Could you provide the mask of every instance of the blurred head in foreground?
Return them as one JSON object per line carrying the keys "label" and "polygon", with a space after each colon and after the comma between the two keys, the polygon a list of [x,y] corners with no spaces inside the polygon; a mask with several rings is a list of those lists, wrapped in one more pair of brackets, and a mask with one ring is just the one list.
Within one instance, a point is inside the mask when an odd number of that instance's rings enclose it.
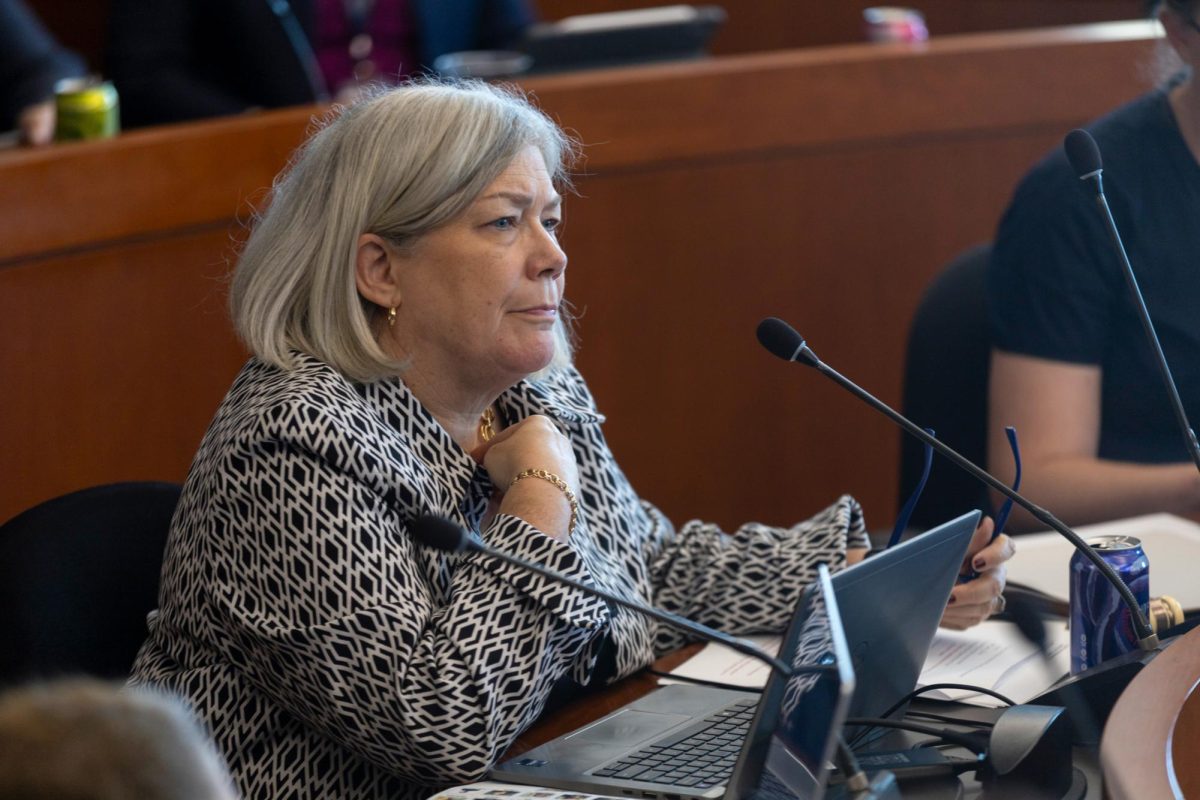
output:
{"label": "blurred head in foreground", "polygon": [[180,705],[163,694],[124,689],[88,678],[22,686],[0,694],[0,799],[27,800],[234,800],[224,766],[195,722]]}

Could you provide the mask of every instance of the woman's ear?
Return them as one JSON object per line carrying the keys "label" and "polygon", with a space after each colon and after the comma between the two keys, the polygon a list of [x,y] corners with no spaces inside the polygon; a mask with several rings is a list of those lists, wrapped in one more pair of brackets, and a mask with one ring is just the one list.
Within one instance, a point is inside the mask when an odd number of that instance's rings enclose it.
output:
{"label": "woman's ear", "polygon": [[355,265],[356,283],[359,294],[369,301],[382,308],[387,309],[398,307],[401,302],[398,265],[394,247],[377,234],[365,233],[358,238]]}

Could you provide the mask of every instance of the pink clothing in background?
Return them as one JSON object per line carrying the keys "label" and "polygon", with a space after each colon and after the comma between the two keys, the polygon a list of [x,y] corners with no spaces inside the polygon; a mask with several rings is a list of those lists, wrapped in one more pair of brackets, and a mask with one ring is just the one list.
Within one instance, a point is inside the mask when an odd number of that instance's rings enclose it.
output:
{"label": "pink clothing in background", "polygon": [[355,73],[356,59],[351,56],[350,43],[356,33],[369,35],[372,45],[365,61],[371,61],[370,74],[357,76],[364,81],[397,83],[406,75],[416,72],[418,68],[415,24],[407,0],[376,0],[368,5],[362,31],[356,31],[344,0],[315,0],[314,49],[318,63],[330,90],[334,92],[357,81]]}

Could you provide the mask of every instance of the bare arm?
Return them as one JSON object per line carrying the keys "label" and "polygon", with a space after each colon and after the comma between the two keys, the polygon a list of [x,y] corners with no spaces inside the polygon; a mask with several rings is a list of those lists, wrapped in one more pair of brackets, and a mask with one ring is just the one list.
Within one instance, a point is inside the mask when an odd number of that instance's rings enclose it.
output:
{"label": "bare arm", "polygon": [[[1195,513],[1200,510],[1200,475],[1191,463],[1156,465],[1101,460],[1097,455],[1100,431],[1101,369],[1097,366],[1055,361],[994,350],[992,355],[989,400],[989,469],[1003,481],[1012,482],[1013,464],[1002,428],[1014,425],[1020,436],[1023,470],[1022,493],[1071,526],[1153,512]],[[1030,530],[1044,527],[1019,507],[1014,507],[1009,527],[1014,530]]]}

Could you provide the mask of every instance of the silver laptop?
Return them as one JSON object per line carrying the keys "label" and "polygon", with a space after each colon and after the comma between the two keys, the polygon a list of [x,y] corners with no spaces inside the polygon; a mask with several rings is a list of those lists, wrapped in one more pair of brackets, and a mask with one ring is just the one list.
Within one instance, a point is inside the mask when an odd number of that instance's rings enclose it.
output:
{"label": "silver laptop", "polygon": [[854,676],[832,582],[826,566],[820,565],[818,579],[802,595],[781,644],[780,659],[798,669],[790,680],[771,673],[762,694],[674,684],[663,687],[586,727],[549,742],[493,769],[492,779],[605,795],[674,800],[697,798],[740,800],[778,796],[780,786],[796,800],[820,800],[827,782],[830,762],[853,694]]}

